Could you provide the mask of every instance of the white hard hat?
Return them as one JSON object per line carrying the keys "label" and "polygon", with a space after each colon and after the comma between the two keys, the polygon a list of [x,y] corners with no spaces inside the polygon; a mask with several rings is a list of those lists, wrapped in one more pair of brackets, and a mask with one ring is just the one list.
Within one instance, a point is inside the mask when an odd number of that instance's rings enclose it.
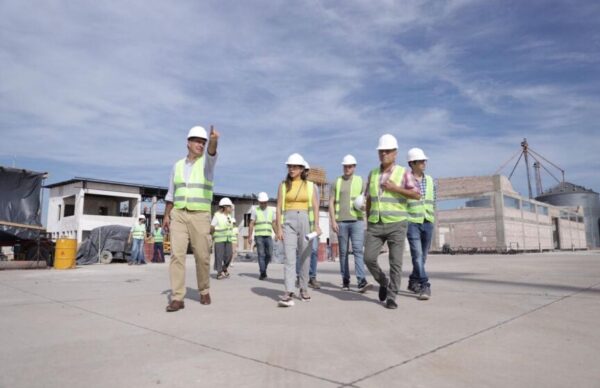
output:
{"label": "white hard hat", "polygon": [[208,139],[207,131],[201,126],[194,126],[189,130],[187,138],[188,139],[195,137],[206,139]]}
{"label": "white hard hat", "polygon": [[427,156],[425,155],[423,150],[419,148],[412,148],[408,151],[407,160],[408,162],[422,160],[428,160]]}
{"label": "white hard hat", "polygon": [[144,216],[146,215],[140,214],[138,218],[139,219],[144,219],[144,221],[146,217]]}
{"label": "white hard hat", "polygon": [[229,198],[225,197],[219,201],[219,206],[232,206],[233,208],[233,204]]}
{"label": "white hard hat", "polygon": [[288,158],[285,164],[288,165],[296,165],[305,166],[305,161],[303,157],[300,154],[296,153],[292,153]]}
{"label": "white hard hat", "polygon": [[357,162],[353,155],[349,154],[343,157],[342,165],[356,165],[357,163]]}
{"label": "white hard hat", "polygon": [[356,197],[353,204],[355,209],[359,211],[363,211],[364,209],[365,203],[365,199],[364,195],[361,194]]}
{"label": "white hard hat", "polygon": [[160,221],[156,220],[154,222],[155,225],[160,225]]}
{"label": "white hard hat", "polygon": [[261,202],[268,202],[269,198],[267,193],[265,192],[260,192],[258,195],[258,201]]}
{"label": "white hard hat", "polygon": [[389,150],[396,149],[398,148],[398,144],[396,139],[393,135],[389,134],[383,134],[379,139],[379,141],[377,149],[380,150]]}

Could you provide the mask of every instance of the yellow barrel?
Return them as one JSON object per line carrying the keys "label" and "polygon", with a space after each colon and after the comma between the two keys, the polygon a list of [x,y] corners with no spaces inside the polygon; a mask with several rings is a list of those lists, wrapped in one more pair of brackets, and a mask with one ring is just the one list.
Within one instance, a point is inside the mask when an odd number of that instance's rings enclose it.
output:
{"label": "yellow barrel", "polygon": [[59,269],[68,269],[75,268],[76,264],[77,243],[77,239],[58,239],[56,243],[54,263],[54,268]]}

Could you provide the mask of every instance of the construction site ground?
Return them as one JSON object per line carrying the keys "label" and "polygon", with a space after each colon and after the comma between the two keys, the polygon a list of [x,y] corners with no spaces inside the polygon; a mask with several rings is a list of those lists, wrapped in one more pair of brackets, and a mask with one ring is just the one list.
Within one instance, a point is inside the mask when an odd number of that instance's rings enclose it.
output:
{"label": "construction site ground", "polygon": [[[271,264],[267,281],[259,281],[257,263],[237,262],[231,270],[231,279],[211,281],[212,305],[200,305],[192,256],[188,257],[186,308],[175,313],[165,313],[169,292],[168,263],[131,266],[124,264],[94,265],[68,270],[22,270],[0,271],[0,387],[329,387],[600,387],[600,251],[508,255],[431,255],[427,264],[432,285],[432,299],[418,302],[414,294],[405,291],[407,274],[411,267],[409,256],[404,259],[403,290],[397,298],[399,309],[389,311],[378,301],[377,286],[365,294],[342,290],[338,262],[319,262],[320,290],[312,291],[312,302],[296,301],[294,308],[277,308],[277,297],[282,293],[283,265]],[[379,256],[386,268],[387,255]]]}

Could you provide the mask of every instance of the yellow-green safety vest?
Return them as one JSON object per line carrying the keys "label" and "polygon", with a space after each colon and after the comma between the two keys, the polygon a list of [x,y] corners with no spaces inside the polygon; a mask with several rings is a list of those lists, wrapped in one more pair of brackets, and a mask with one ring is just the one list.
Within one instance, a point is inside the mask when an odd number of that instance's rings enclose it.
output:
{"label": "yellow-green safety vest", "polygon": [[239,230],[237,226],[236,226],[231,229],[231,242],[234,244],[236,244],[238,240],[238,236]]}
{"label": "yellow-green safety vest", "polygon": [[254,225],[254,236],[272,236],[272,224],[274,216],[274,212],[272,208],[267,207],[264,211],[258,206],[255,210],[256,217]]}
{"label": "yellow-green safety vest", "polygon": [[426,195],[419,200],[408,199],[408,204],[409,222],[421,224],[426,220],[433,223],[435,219],[434,200],[434,183],[431,176],[425,175],[424,179],[426,179]]}
{"label": "yellow-green safety vest", "polygon": [[203,156],[193,164],[191,173],[187,185],[184,178],[184,167],[186,159],[182,159],[176,163],[173,182],[174,186],[174,200],[173,205],[175,209],[186,209],[194,211],[203,211],[210,212],[213,195],[213,183],[205,179],[204,172],[204,164],[205,158]]}
{"label": "yellow-green safety vest", "polygon": [[[350,204],[350,213],[358,219],[362,219],[363,215],[361,211],[356,210],[353,204],[356,197],[360,195],[362,191],[363,183],[362,177],[353,175],[351,183]],[[340,196],[341,186],[343,178],[338,176],[336,183],[335,204],[335,208],[336,220],[339,220],[340,202]]]}
{"label": "yellow-green safety vest", "polygon": [[[384,190],[379,197],[380,174],[381,175],[380,167],[372,170],[370,175],[369,190],[370,199],[371,203],[368,218],[368,223],[377,223],[381,221],[383,223],[392,223],[404,221],[408,219],[407,204],[407,198],[401,194]],[[401,184],[405,170],[402,166],[396,165],[389,179],[397,185]]]}
{"label": "yellow-green safety vest", "polygon": [[[313,198],[314,186],[313,182],[309,181],[305,181],[307,186],[308,206],[308,212],[310,228],[312,230],[314,227],[314,216],[313,201],[312,203]],[[281,185],[282,200],[281,217],[281,223],[283,226],[284,222],[285,205],[286,195],[287,191],[285,181]]]}
{"label": "yellow-green safety vest", "polygon": [[146,234],[146,226],[143,224],[139,224],[134,225],[132,229],[132,238],[137,239],[144,239]]}
{"label": "yellow-green safety vest", "polygon": [[155,243],[161,243],[165,240],[164,239],[162,231],[162,228],[159,227],[154,230],[154,235],[153,233]]}
{"label": "yellow-green safety vest", "polygon": [[232,224],[228,216],[221,212],[217,212],[214,216],[217,220],[217,225],[213,228],[215,228],[213,235],[213,240],[215,243],[224,242],[231,242],[232,231]]}

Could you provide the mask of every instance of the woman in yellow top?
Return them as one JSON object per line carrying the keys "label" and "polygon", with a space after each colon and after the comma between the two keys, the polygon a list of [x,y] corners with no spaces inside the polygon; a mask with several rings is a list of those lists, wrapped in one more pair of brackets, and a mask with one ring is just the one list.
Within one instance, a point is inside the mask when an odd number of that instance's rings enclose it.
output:
{"label": "woman in yellow top", "polygon": [[285,293],[280,298],[279,305],[283,307],[289,307],[294,305],[293,297],[295,290],[296,266],[296,257],[300,262],[299,284],[300,288],[300,300],[305,301],[310,301],[311,296],[307,292],[309,276],[311,245],[306,236],[314,232],[313,239],[321,233],[318,222],[319,218],[319,206],[317,199],[316,191],[312,182],[306,180],[306,175],[304,159],[300,154],[294,153],[288,157],[286,163],[288,172],[286,180],[282,182],[278,190],[276,220],[277,229],[276,234],[277,239],[283,241],[285,254],[284,273]]}

